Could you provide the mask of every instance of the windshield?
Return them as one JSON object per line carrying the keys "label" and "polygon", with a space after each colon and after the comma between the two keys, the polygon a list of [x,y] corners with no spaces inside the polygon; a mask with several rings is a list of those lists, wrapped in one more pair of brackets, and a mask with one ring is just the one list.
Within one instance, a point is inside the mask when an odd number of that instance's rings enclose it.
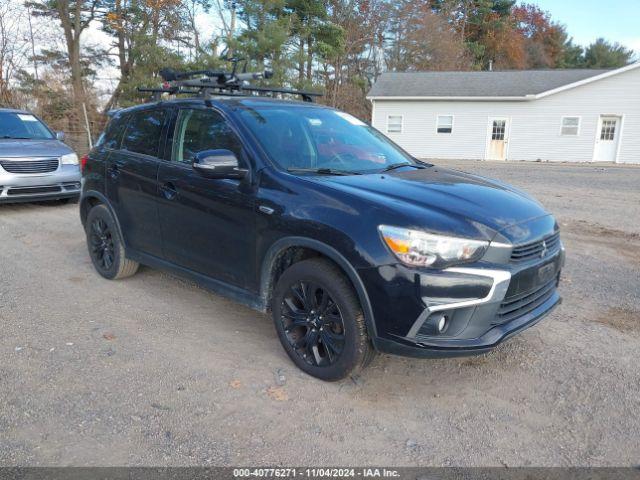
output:
{"label": "windshield", "polygon": [[33,114],[10,112],[0,112],[0,139],[50,139],[54,138],[50,130],[39,120]]}
{"label": "windshield", "polygon": [[240,114],[244,122],[255,135],[272,160],[284,168],[293,171],[297,169],[328,169],[334,171],[366,173],[382,171],[393,165],[416,163],[382,134],[349,114],[320,107],[278,105],[276,106],[243,107]]}

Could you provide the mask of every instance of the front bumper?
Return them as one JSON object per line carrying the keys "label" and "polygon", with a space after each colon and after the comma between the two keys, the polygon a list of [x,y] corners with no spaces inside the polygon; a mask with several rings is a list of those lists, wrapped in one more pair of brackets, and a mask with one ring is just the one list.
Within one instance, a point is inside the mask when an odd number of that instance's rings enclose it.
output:
{"label": "front bumper", "polygon": [[61,165],[54,172],[42,174],[15,174],[6,172],[0,167],[0,203],[8,203],[75,198],[79,197],[81,189],[81,175],[78,165]]}
{"label": "front bumper", "polygon": [[376,347],[381,351],[392,354],[420,358],[432,358],[455,357],[478,355],[488,352],[504,341],[530,327],[534,326],[554,310],[562,301],[558,293],[554,291],[553,295],[536,309],[521,317],[501,325],[494,327],[483,335],[474,339],[452,339],[430,342],[430,344],[421,343],[405,338],[398,338],[393,340],[386,338],[377,338]]}
{"label": "front bumper", "polygon": [[[536,324],[562,302],[557,289],[565,259],[564,248],[560,245],[557,251],[545,258],[515,265],[508,262],[500,264],[484,263],[468,267],[452,268],[439,271],[415,271],[399,266],[383,268],[380,275],[385,277],[390,286],[385,290],[387,309],[380,304],[373,310],[376,315],[377,333],[374,343],[378,350],[389,353],[415,357],[447,357],[471,355],[485,353],[512,336]],[[445,329],[439,328],[444,317]]]}

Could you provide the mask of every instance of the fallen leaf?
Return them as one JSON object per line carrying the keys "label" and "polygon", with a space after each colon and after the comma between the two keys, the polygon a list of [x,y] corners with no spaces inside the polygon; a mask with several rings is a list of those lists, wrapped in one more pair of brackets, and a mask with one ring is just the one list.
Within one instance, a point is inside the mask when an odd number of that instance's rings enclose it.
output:
{"label": "fallen leaf", "polygon": [[242,387],[242,382],[236,378],[229,383],[230,388],[238,389]]}
{"label": "fallen leaf", "polygon": [[110,340],[114,340],[116,337],[113,333],[109,332],[107,332],[103,334],[103,338],[110,341]]}
{"label": "fallen leaf", "polygon": [[274,400],[279,401],[284,401],[288,400],[288,396],[286,392],[282,387],[273,386],[268,388],[266,392],[268,396]]}

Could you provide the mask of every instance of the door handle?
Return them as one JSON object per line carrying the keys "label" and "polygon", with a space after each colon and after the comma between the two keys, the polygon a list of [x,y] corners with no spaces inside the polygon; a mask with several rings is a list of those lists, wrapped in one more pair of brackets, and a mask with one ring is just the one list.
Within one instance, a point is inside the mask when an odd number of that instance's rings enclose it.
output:
{"label": "door handle", "polygon": [[258,208],[259,211],[268,215],[269,215],[273,214],[275,210],[274,209],[264,205],[260,205]]}
{"label": "door handle", "polygon": [[119,169],[118,165],[114,163],[109,167],[108,172],[109,176],[113,179],[116,179],[119,175]]}
{"label": "door handle", "polygon": [[178,193],[176,189],[174,184],[171,182],[166,182],[160,189],[164,197],[168,200],[174,200],[177,196]]}

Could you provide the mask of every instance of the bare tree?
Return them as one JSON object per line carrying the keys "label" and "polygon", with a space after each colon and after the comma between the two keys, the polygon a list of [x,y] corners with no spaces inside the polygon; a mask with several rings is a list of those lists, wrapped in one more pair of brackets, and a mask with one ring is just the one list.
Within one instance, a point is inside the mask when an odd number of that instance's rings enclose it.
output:
{"label": "bare tree", "polygon": [[54,18],[59,22],[64,36],[66,53],[71,79],[71,83],[73,94],[74,114],[71,120],[72,129],[79,131],[83,128],[86,96],[83,75],[84,77],[83,65],[81,59],[81,41],[82,35],[99,16],[103,5],[103,0],[43,0],[26,3],[33,10],[35,15]]}
{"label": "bare tree", "polygon": [[13,100],[11,90],[11,82],[17,71],[19,71],[28,60],[29,43],[26,39],[25,23],[26,19],[26,12],[22,5],[11,0],[0,0],[0,104],[13,105]]}

